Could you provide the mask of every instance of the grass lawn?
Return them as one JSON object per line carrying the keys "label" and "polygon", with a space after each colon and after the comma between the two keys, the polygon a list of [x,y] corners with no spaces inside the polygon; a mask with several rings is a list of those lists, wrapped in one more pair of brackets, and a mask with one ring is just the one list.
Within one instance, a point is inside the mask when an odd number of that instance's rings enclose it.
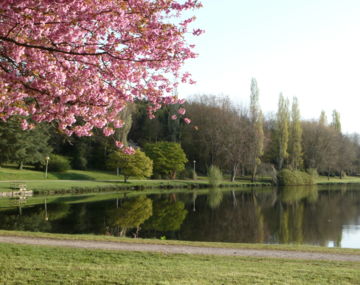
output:
{"label": "grass lawn", "polygon": [[[101,191],[107,188],[111,188],[115,191],[137,188],[152,188],[161,187],[165,188],[169,187],[174,188],[174,187],[185,188],[196,185],[201,186],[209,185],[206,177],[200,177],[196,180],[165,180],[135,179],[130,179],[128,183],[123,183],[123,176],[118,176],[114,173],[103,171],[92,171],[70,170],[64,173],[48,173],[48,179],[44,179],[44,172],[28,169],[19,170],[13,167],[2,167],[0,170],[0,192],[10,191],[10,185],[15,182],[21,182],[26,183],[28,189],[46,193],[47,191],[51,191],[59,193],[64,192],[81,192],[85,189],[93,189],[94,192]],[[227,180],[223,181],[222,185],[226,187],[259,186],[269,186],[270,184],[266,177],[259,182],[251,183],[249,177],[236,180],[236,182],[231,182]],[[336,178],[320,177],[316,179],[316,184],[335,184],[360,183],[360,177],[346,177],[342,179]]]}
{"label": "grass lawn", "polygon": [[319,184],[339,184],[356,183],[360,183],[360,177],[356,177],[348,176],[341,179],[338,177],[330,177],[329,181],[328,178],[324,176],[320,176],[320,177],[316,179],[316,183]]}
{"label": "grass lawn", "polygon": [[[64,173],[48,173],[48,179],[44,179],[44,173],[40,171],[36,171],[31,169],[26,169],[20,170],[10,167],[2,167],[0,170],[0,192],[10,191],[10,185],[15,182],[21,182],[26,183],[28,189],[43,192],[55,190],[72,190],[76,193],[76,189],[80,191],[85,188],[103,188],[114,186],[116,186],[114,190],[136,187],[151,188],[162,187],[180,187],[178,188],[190,187],[190,185],[207,185],[208,183],[206,177],[201,177],[197,180],[166,180],[132,179],[127,183],[123,183],[123,176],[116,176],[114,173],[102,171],[90,171],[70,170]],[[254,183],[252,184],[246,179],[233,183],[226,181],[222,182],[224,186],[232,186],[236,187],[244,185],[266,185],[262,182]]]}
{"label": "grass lawn", "polygon": [[320,261],[309,261],[240,257],[207,256],[151,253],[93,250],[39,246],[0,244],[0,277],[2,284],[155,284],[194,284],[198,285],[205,284],[360,284],[360,263]]}

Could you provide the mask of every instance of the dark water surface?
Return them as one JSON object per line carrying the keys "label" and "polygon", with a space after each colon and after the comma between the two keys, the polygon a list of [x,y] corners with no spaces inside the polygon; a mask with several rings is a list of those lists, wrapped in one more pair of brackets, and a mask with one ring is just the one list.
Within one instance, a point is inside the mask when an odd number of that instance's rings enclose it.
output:
{"label": "dark water surface", "polygon": [[[53,198],[45,197],[30,198],[28,202],[19,204],[16,200],[11,201],[13,207],[8,207],[4,201],[0,201],[0,229],[36,231],[62,233],[82,233],[105,234],[198,241],[211,241],[252,243],[311,244],[331,247],[360,248],[360,186],[334,186],[327,188],[312,188],[296,187],[280,189],[256,189],[244,191],[233,191],[223,192],[211,188],[207,193],[201,192],[173,193],[135,196],[120,194],[70,196]],[[37,204],[31,206],[31,199],[35,199]]]}

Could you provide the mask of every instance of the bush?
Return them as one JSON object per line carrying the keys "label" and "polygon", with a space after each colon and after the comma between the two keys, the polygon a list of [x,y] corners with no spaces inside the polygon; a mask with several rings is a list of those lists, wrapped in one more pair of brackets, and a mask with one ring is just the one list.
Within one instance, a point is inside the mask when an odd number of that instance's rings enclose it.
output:
{"label": "bush", "polygon": [[193,170],[189,168],[187,168],[185,169],[179,173],[178,178],[181,179],[193,179]]}
{"label": "bush", "polygon": [[48,169],[49,171],[60,172],[64,172],[70,169],[70,164],[69,160],[65,157],[60,155],[51,154],[50,157],[48,164]]}
{"label": "bush", "polygon": [[78,157],[73,158],[71,164],[74,170],[75,169],[82,170],[86,170],[87,168],[87,163],[88,163],[86,158],[82,156],[78,156]]}
{"label": "bush", "polygon": [[306,172],[311,176],[314,178],[314,179],[319,177],[319,175],[316,168],[308,168]]}
{"label": "bush", "polygon": [[284,169],[280,171],[279,170],[277,177],[278,185],[282,186],[299,185],[312,185],[314,184],[313,177],[307,173],[300,171],[293,171],[288,169]]}
{"label": "bush", "polygon": [[223,179],[222,173],[220,169],[217,166],[211,165],[210,169],[209,167],[208,176],[209,183],[212,187],[216,187],[220,185]]}

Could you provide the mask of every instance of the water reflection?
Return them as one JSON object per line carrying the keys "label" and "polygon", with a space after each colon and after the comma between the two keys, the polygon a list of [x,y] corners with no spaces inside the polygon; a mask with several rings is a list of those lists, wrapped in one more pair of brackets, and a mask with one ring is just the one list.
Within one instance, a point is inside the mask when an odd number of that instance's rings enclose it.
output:
{"label": "water reflection", "polygon": [[152,216],[153,212],[153,205],[152,200],[144,196],[139,196],[133,199],[125,201],[121,206],[113,209],[106,210],[106,220],[105,222],[107,231],[106,232],[114,235],[121,236],[125,236],[129,229],[136,229],[134,236],[137,237],[140,229],[140,225],[142,224]]}
{"label": "water reflection", "polygon": [[219,207],[222,201],[223,197],[223,193],[221,189],[219,188],[213,188],[213,187],[209,189],[208,194],[208,204],[210,208],[214,209]]}
{"label": "water reflection", "polygon": [[333,246],[360,247],[351,240],[360,235],[360,189],[345,187],[333,188],[293,187],[280,189],[251,189],[247,191],[235,191],[223,192],[218,189],[211,189],[206,193],[199,191],[195,192],[131,197],[126,197],[121,194],[117,194],[104,201],[96,201],[94,196],[92,202],[83,203],[79,197],[58,199],[61,203],[44,203],[43,198],[38,205],[23,207],[21,216],[17,208],[3,208],[0,212],[0,228],[4,229],[70,233],[89,233],[122,236],[158,238],[164,236],[171,239],[206,241],[310,244]]}

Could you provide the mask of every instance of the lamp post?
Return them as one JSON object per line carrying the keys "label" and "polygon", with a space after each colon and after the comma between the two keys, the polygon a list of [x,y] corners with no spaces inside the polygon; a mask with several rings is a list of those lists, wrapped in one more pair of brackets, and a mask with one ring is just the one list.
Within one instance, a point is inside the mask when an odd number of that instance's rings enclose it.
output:
{"label": "lamp post", "polygon": [[47,179],[48,175],[48,163],[50,158],[51,157],[47,156],[45,158],[46,163],[45,168],[45,179]]}
{"label": "lamp post", "polygon": [[196,171],[196,160],[194,160],[193,163],[193,170],[195,174]]}

